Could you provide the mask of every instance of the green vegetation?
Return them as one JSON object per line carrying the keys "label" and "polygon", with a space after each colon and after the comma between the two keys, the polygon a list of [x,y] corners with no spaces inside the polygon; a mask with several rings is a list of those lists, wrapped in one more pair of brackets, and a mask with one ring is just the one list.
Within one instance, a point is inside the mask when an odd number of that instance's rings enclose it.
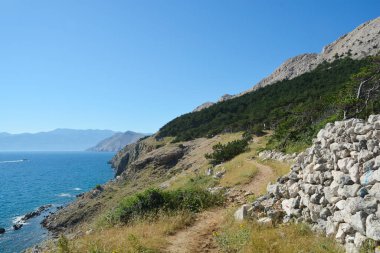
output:
{"label": "green vegetation", "polygon": [[222,229],[214,234],[221,252],[230,253],[240,252],[245,253],[263,252],[278,253],[308,252],[323,253],[343,253],[344,251],[334,239],[313,233],[308,225],[302,223],[297,225],[293,223],[274,227],[271,225],[260,225],[254,222],[245,221],[237,224],[231,217],[223,225]]}
{"label": "green vegetation", "polygon": [[228,143],[224,145],[220,143],[217,144],[213,146],[213,152],[210,154],[205,154],[205,157],[210,160],[211,163],[215,165],[230,160],[236,156],[246,151],[248,144],[248,143],[247,139],[243,139],[241,140],[237,140],[229,142]]}
{"label": "green vegetation", "polygon": [[185,189],[181,189],[168,191],[164,191],[157,189],[148,189],[140,193],[135,194],[122,200],[117,208],[109,214],[107,218],[109,223],[114,224],[122,223],[125,224],[129,223],[137,219],[149,216],[154,216],[161,212],[169,213],[174,212],[183,211],[198,212],[207,208],[223,204],[224,200],[223,196],[220,194],[213,194],[206,190],[198,188],[187,188]]}
{"label": "green vegetation", "polygon": [[[372,113],[380,113],[380,102],[378,94],[374,92],[368,98],[366,94],[371,90],[372,86],[368,86],[362,91],[362,95],[354,100],[349,98],[356,95],[360,80],[371,75],[378,65],[376,57],[371,57],[361,60],[353,60],[349,58],[339,59],[331,63],[323,63],[314,70],[291,80],[285,80],[233,99],[222,102],[198,112],[188,113],[173,120],[161,128],[159,133],[159,137],[176,136],[175,141],[182,141],[202,137],[210,137],[223,132],[249,131],[255,127],[260,126],[265,129],[272,129],[274,133],[267,144],[267,148],[276,149],[287,152],[298,151],[309,145],[313,136],[328,122],[341,119],[345,116],[357,116],[364,117]],[[372,83],[379,79],[373,78]]]}
{"label": "green vegetation", "polygon": [[69,253],[71,252],[69,244],[69,240],[65,236],[61,235],[58,240],[57,245],[58,249],[58,253]]}

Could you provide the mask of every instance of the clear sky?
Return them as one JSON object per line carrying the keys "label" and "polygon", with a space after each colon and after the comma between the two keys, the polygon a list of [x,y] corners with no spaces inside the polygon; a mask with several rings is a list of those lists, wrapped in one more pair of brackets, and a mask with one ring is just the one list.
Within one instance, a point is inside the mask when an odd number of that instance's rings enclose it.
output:
{"label": "clear sky", "polygon": [[224,94],[236,94],[249,88],[271,72],[287,58],[306,52],[320,52],[322,47],[366,21],[380,15],[380,0],[252,0],[248,1],[238,0],[132,0],[0,0],[0,131],[15,133],[44,131],[56,128],[131,130],[143,132],[155,132],[165,123],[207,101],[214,101]]}

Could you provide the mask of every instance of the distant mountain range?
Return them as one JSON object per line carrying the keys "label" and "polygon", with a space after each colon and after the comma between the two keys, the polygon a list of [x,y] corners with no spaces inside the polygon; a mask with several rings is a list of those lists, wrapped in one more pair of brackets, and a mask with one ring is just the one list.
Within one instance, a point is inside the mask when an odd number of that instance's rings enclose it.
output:
{"label": "distant mountain range", "polygon": [[88,149],[88,151],[105,152],[116,152],[120,150],[127,145],[132,143],[147,135],[147,134],[138,133],[130,131],[128,131],[124,133],[116,133],[110,137],[105,139],[100,142],[95,146]]}
{"label": "distant mountain range", "polygon": [[[116,132],[111,130],[91,130],[93,129],[86,130],[64,129],[57,129],[52,131],[35,133],[26,133],[18,134],[0,133],[0,151],[83,151],[98,145],[102,141],[111,137],[119,144],[123,146],[123,141],[117,141],[116,136],[121,136],[125,133]],[[103,151],[114,151],[103,148]],[[134,140],[131,136],[130,140]],[[128,140],[126,137],[125,140]]]}

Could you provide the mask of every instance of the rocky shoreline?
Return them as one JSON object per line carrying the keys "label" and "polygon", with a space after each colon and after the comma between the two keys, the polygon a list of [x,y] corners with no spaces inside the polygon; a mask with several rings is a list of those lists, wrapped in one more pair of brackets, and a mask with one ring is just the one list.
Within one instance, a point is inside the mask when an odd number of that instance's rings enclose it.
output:
{"label": "rocky shoreline", "polygon": [[[35,218],[41,215],[51,209],[53,206],[52,204],[48,204],[39,207],[35,210],[25,214],[15,221],[11,228],[14,230],[20,230],[28,220]],[[2,234],[6,233],[6,229],[4,228],[0,228],[0,234]]]}

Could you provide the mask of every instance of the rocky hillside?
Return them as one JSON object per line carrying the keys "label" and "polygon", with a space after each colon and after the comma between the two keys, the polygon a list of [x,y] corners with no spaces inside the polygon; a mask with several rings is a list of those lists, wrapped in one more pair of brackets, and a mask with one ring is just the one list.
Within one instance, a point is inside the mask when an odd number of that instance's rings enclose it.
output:
{"label": "rocky hillside", "polygon": [[[358,26],[357,28],[333,42],[323,48],[321,53],[309,53],[298,55],[287,60],[271,74],[260,81],[250,89],[234,96],[230,95],[222,97],[218,102],[225,101],[245,94],[275,83],[284,80],[289,80],[315,69],[320,64],[325,61],[330,62],[343,57],[349,57],[353,59],[361,59],[368,56],[378,54],[380,51],[380,17]],[[214,104],[210,103],[210,102],[201,106],[196,109],[198,111],[209,107]]]}
{"label": "rocky hillside", "polygon": [[127,145],[135,142],[141,138],[146,136],[146,134],[138,133],[130,131],[126,131],[128,132],[120,133],[116,133],[110,137],[103,140],[94,146],[88,149],[87,151],[104,152],[116,152],[120,150],[126,146]]}
{"label": "rocky hillside", "polygon": [[292,79],[306,72],[308,72],[316,68],[321,62],[326,61],[330,62],[339,58],[347,56],[353,59],[360,59],[371,55],[375,55],[380,52],[380,17],[379,17],[361,25],[349,33],[344,35],[337,40],[326,46],[322,50],[321,54],[304,54],[291,58],[286,61],[270,75],[262,80],[251,89],[245,92],[249,92],[285,79]]}
{"label": "rocky hillside", "polygon": [[[268,143],[268,149],[276,149],[289,153],[300,151],[310,145],[313,137],[325,124],[343,118],[345,113],[351,117],[366,117],[370,114],[380,113],[379,75],[380,64],[379,57],[369,57],[359,60],[353,60],[349,58],[339,59],[333,62],[320,64],[316,69],[290,80],[286,80],[262,88],[239,97],[222,102],[198,112],[185,114],[169,122],[161,128],[158,134],[161,137],[173,136],[178,141],[189,140],[201,137],[208,137],[225,132],[247,131],[252,132],[262,129],[273,130],[274,132]],[[362,90],[358,99],[351,99],[357,96],[357,91],[362,79],[370,78],[370,82],[366,82],[364,86],[366,91]],[[371,93],[367,100],[368,91]],[[367,110],[362,110],[363,105]]]}
{"label": "rocky hillside", "polygon": [[43,225],[51,231],[57,233],[65,231],[67,233],[72,232],[86,224],[92,224],[101,215],[118,205],[122,198],[126,196],[151,187],[163,187],[161,184],[169,179],[175,179],[177,174],[198,170],[208,166],[208,162],[204,155],[212,151],[212,146],[218,142],[224,140],[220,137],[209,139],[201,138],[196,140],[179,143],[171,143],[171,138],[157,139],[153,136],[128,145],[118,153],[111,162],[115,170],[115,179],[84,194],[77,196],[76,200],[69,205],[55,213],[50,215],[44,220]]}
{"label": "rocky hillside", "polygon": [[358,252],[363,243],[368,243],[368,239],[373,241],[372,246],[380,243],[380,159],[380,115],[371,115],[367,121],[353,119],[327,124],[325,128],[320,131],[312,146],[298,156],[298,161],[292,168],[289,174],[278,179],[277,183],[268,185],[268,193],[256,200],[248,210],[253,215],[259,218],[259,222],[286,222],[294,221],[311,223],[314,230],[322,232],[329,236],[334,236],[340,243],[345,245],[347,252]]}

